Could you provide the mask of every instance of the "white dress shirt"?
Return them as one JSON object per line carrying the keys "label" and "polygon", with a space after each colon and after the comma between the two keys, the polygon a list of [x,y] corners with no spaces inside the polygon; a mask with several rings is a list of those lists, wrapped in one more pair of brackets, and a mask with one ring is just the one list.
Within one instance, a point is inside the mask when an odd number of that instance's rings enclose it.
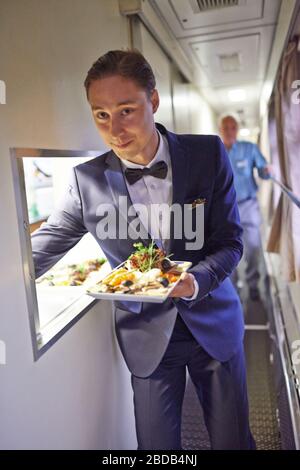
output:
{"label": "white dress shirt", "polygon": [[[159,145],[156,154],[147,166],[134,163],[121,159],[123,171],[127,168],[137,169],[150,168],[158,162],[163,161],[167,164],[168,170],[166,178],[162,179],[149,175],[145,175],[131,186],[125,178],[127,188],[133,205],[138,204],[142,204],[147,210],[138,213],[140,219],[147,231],[156,242],[158,246],[163,248],[167,253],[170,239],[170,227],[169,218],[162,215],[162,210],[158,211],[159,205],[166,204],[169,208],[172,204],[173,195],[172,176],[172,167],[167,139],[157,131],[159,138]],[[199,287],[197,281],[194,280],[195,291],[192,297],[187,298],[181,297],[185,300],[194,300],[198,293]]]}

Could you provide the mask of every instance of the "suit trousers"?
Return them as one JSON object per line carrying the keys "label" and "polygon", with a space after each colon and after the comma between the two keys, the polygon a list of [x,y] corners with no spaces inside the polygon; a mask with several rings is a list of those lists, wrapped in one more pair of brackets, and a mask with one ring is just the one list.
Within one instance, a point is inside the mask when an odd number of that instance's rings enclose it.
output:
{"label": "suit trousers", "polygon": [[243,347],[229,360],[225,362],[220,362],[210,356],[197,342],[178,313],[172,335],[166,351],[157,369],[148,377],[142,378],[132,375],[132,385],[134,393],[134,403],[138,450],[181,450],[181,421],[182,407],[186,383],[186,373],[187,369],[196,389],[197,394],[203,409],[204,417],[211,443],[211,449],[255,449],[255,444],[249,428],[245,364]]}
{"label": "suit trousers", "polygon": [[[260,231],[261,219],[261,215],[257,198],[251,198],[238,203],[240,218],[243,229],[243,233],[244,253],[243,258],[245,262],[245,276],[247,284],[250,289],[254,289],[258,287],[259,278],[260,278],[259,266],[262,255],[262,245]],[[239,276],[238,273],[238,268],[236,268],[231,277],[231,278],[236,287]]]}

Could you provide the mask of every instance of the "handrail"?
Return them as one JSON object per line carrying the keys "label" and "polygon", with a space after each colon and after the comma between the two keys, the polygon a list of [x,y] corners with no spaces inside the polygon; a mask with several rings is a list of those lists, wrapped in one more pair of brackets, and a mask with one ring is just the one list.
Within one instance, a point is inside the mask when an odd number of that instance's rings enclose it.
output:
{"label": "handrail", "polygon": [[281,189],[290,199],[299,209],[300,207],[300,201],[294,193],[282,183],[276,179],[272,176],[270,176],[270,179],[281,188]]}

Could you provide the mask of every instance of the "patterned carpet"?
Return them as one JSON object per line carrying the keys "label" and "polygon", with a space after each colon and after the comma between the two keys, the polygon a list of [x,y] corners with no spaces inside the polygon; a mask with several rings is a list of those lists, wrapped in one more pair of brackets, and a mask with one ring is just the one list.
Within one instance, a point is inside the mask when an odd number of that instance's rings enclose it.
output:
{"label": "patterned carpet", "polygon": [[[250,415],[250,424],[257,446],[257,450],[277,450],[281,449],[278,425],[276,414],[276,396],[270,361],[269,337],[267,330],[247,330],[245,337],[245,350],[247,366],[248,393],[249,397]],[[183,408],[182,431],[182,441],[184,449],[195,450],[206,450],[210,449],[209,437],[204,423],[202,410],[200,405],[192,382],[188,380]],[[246,325],[265,325],[267,321],[266,313],[264,309],[263,302],[252,302],[244,297],[243,300]]]}

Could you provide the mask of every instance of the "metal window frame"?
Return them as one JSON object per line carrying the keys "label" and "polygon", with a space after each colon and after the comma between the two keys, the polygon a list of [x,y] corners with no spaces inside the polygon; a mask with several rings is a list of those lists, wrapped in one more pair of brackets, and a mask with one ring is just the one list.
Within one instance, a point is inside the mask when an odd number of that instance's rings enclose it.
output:
{"label": "metal window frame", "polygon": [[64,312],[51,320],[47,326],[47,330],[44,334],[40,327],[39,314],[35,282],[35,273],[32,255],[32,251],[29,220],[28,216],[26,192],[23,162],[23,158],[53,158],[82,157],[91,158],[99,156],[102,153],[98,151],[76,150],[62,150],[23,148],[11,148],[10,151],[13,181],[18,222],[23,273],[29,319],[34,361],[38,360],[43,354],[94,306],[97,300],[91,299],[90,303],[78,312],[75,306],[79,307],[78,301],[74,303],[68,312]]}

